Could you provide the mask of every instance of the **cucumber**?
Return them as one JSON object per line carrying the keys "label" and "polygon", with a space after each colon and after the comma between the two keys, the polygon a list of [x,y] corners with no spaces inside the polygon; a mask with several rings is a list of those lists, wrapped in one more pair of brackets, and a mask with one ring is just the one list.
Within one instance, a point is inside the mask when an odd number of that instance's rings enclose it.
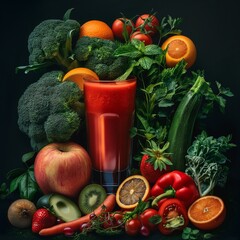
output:
{"label": "cucumber", "polygon": [[193,131],[195,123],[201,104],[203,95],[206,90],[209,86],[208,84],[202,76],[198,76],[194,84],[191,88],[185,95],[180,102],[175,112],[169,129],[168,136],[168,141],[170,144],[168,150],[168,152],[172,154],[172,170],[176,170],[185,171],[185,157],[187,153],[187,149],[191,146]]}

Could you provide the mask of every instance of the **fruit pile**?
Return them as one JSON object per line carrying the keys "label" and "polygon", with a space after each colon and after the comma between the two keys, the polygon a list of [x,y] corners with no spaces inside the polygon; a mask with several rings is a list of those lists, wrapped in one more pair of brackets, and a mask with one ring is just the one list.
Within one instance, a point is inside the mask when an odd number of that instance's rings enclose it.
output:
{"label": "fruit pile", "polygon": [[[17,67],[27,73],[44,67],[48,71],[30,86],[20,100],[18,109],[19,117],[18,123],[21,130],[29,136],[33,152],[23,155],[23,161],[29,168],[16,177],[16,171],[13,178],[10,193],[18,189],[21,197],[10,205],[8,211],[9,222],[14,226],[20,228],[31,228],[33,233],[43,236],[62,234],[68,236],[94,233],[111,236],[125,233],[131,236],[139,235],[148,236],[155,230],[164,235],[179,233],[186,239],[191,233],[187,227],[191,224],[200,230],[209,231],[219,227],[225,219],[226,213],[225,204],[219,196],[210,195],[218,181],[226,172],[225,163],[227,159],[224,154],[233,146],[230,137],[215,139],[203,133],[193,143],[193,128],[196,119],[207,115],[214,102],[218,102],[221,108],[225,107],[224,96],[232,96],[231,92],[218,84],[219,93],[215,95],[201,73],[195,72],[191,75],[185,75],[194,64],[197,56],[196,46],[189,37],[182,35],[178,27],[182,19],[163,18],[161,22],[155,14],[143,14],[134,19],[120,17],[114,20],[111,26],[101,20],[90,20],[80,25],[77,21],[69,19],[69,10],[62,20],[47,20],[39,24],[29,36],[29,65]],[[138,81],[136,120],[132,135],[135,140],[136,161],[131,175],[122,181],[115,193],[107,194],[105,189],[99,184],[91,182],[91,159],[85,147],[83,87],[84,78],[89,78],[97,80],[102,79],[101,75],[105,68],[112,69],[118,74],[114,79],[124,79],[136,74]],[[205,96],[205,108],[201,108],[203,96]],[[79,143],[79,135],[83,137],[83,142]],[[117,65],[113,67],[111,63],[116,61]],[[51,37],[46,33],[46,25],[48,30]],[[219,160],[219,156],[225,159]]]}

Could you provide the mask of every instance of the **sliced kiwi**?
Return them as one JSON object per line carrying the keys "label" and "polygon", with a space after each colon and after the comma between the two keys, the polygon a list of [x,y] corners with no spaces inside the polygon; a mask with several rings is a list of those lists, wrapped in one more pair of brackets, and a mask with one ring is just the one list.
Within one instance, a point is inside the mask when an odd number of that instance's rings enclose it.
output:
{"label": "sliced kiwi", "polygon": [[92,212],[98,207],[102,204],[105,199],[107,195],[106,191],[101,185],[92,183],[88,185],[83,188],[79,195],[78,202],[79,207],[81,211],[85,214],[91,213]]}
{"label": "sliced kiwi", "polygon": [[51,209],[55,214],[58,217],[64,221],[67,222],[74,220],[80,217],[81,217],[81,212],[77,204],[67,197],[64,196],[59,194],[52,194],[49,199],[49,204],[51,208]]}

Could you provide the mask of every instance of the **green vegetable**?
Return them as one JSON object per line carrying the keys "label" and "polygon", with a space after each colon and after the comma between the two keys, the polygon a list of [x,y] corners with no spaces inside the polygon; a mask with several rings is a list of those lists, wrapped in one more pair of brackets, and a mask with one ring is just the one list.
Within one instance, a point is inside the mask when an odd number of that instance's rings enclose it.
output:
{"label": "green vegetable", "polygon": [[168,151],[172,154],[173,169],[184,171],[185,169],[185,157],[187,150],[190,145],[192,141],[192,137],[195,121],[197,117],[201,103],[202,99],[202,94],[208,90],[208,84],[202,76],[198,76],[193,86],[185,95],[182,99],[174,114],[169,131],[168,136],[168,141],[170,144]]}
{"label": "green vegetable", "polygon": [[5,198],[12,193],[16,191],[18,191],[20,196],[20,198],[22,198],[30,200],[34,200],[36,194],[41,191],[40,190],[35,179],[34,174],[34,168],[33,164],[36,154],[35,152],[29,152],[22,155],[22,162],[24,165],[24,167],[14,169],[8,172],[6,177],[7,179],[10,184],[3,183],[1,187],[2,192],[4,190],[5,194],[1,194],[0,197]]}
{"label": "green vegetable", "polygon": [[80,127],[83,114],[82,100],[83,96],[76,84],[70,81],[61,82],[63,75],[63,71],[51,71],[42,75],[38,81],[29,85],[20,98],[18,104],[18,123],[20,130],[27,134],[31,141],[31,145],[34,150],[38,150],[50,142],[64,142],[70,140],[73,135]]}
{"label": "green vegetable", "polygon": [[231,142],[231,136],[222,136],[218,138],[214,138],[213,136],[208,136],[204,130],[202,133],[198,135],[189,148],[188,147],[186,158],[186,173],[190,175],[194,180],[198,188],[200,195],[203,196],[210,194],[216,185],[224,186],[226,182],[229,169],[227,163],[229,160],[225,154],[230,149],[236,145]]}
{"label": "green vegetable", "polygon": [[26,74],[30,71],[49,66],[53,65],[57,65],[66,71],[78,66],[78,63],[71,58],[72,52],[72,46],[74,38],[78,37],[80,28],[80,24],[75,20],[69,19],[71,10],[70,8],[65,14],[63,20],[57,19],[48,19],[43,21],[33,29],[28,38],[29,62],[29,66],[21,66],[16,69],[24,69]]}
{"label": "green vegetable", "polygon": [[118,47],[114,53],[114,56],[118,58],[123,57],[129,58],[129,62],[128,67],[124,73],[120,76],[119,75],[118,79],[126,79],[131,75],[140,76],[140,72],[141,73],[145,71],[149,71],[154,64],[160,65],[163,55],[163,50],[157,45],[153,44],[145,46],[145,45],[142,41],[134,39],[133,39],[127,44],[125,44]]}
{"label": "green vegetable", "polygon": [[129,66],[128,62],[128,58],[124,57],[115,57],[114,54],[115,49],[118,47],[119,43],[104,39],[96,38],[84,37],[79,38],[73,51],[74,53],[74,57],[79,63],[83,67],[89,68],[94,71],[98,75],[100,79],[107,80],[111,80],[115,79],[125,72],[128,66]]}
{"label": "green vegetable", "polygon": [[197,229],[193,229],[189,227],[187,227],[183,229],[182,234],[181,236],[183,240],[191,239],[192,240],[194,239],[199,240],[210,239],[214,237],[215,237],[215,235],[211,233],[207,233],[201,232],[201,231]]}

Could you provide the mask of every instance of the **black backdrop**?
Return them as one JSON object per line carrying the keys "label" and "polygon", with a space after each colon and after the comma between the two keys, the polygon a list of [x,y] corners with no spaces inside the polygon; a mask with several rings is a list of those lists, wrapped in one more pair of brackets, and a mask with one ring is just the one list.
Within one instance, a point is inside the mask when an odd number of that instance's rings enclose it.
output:
{"label": "black backdrop", "polygon": [[[224,1],[212,0],[207,1],[177,0],[167,1],[135,0],[90,0],[86,1],[78,0],[59,1],[55,0],[29,1],[8,1],[1,5],[0,23],[1,27],[0,48],[1,58],[0,93],[1,115],[0,119],[1,135],[1,149],[0,182],[4,182],[6,173],[13,168],[21,166],[21,157],[23,153],[31,150],[28,138],[19,131],[17,124],[17,101],[25,89],[32,80],[23,73],[15,74],[15,66],[28,64],[27,36],[40,21],[50,18],[61,18],[67,9],[73,8],[72,17],[82,23],[91,19],[99,19],[111,24],[115,18],[120,17],[122,12],[127,18],[152,11],[157,12],[159,17],[170,15],[174,17],[183,17],[181,28],[184,34],[188,36],[195,42],[198,52],[197,61],[194,68],[199,69],[204,69],[206,80],[211,82],[218,81],[224,86],[229,87],[235,95],[233,98],[228,99],[226,111],[223,115],[217,109],[211,114],[206,122],[209,134],[216,136],[232,134],[233,140],[238,146],[230,152],[231,170],[228,181],[228,185],[224,192],[226,199],[233,198],[235,202],[239,197],[239,188],[238,184],[240,179],[238,172],[240,167],[239,161],[240,147],[240,129],[237,115],[240,98],[240,85],[239,56],[240,52],[239,41],[239,23],[237,1],[233,0]],[[227,231],[227,239],[239,239],[234,231],[235,225]],[[1,213],[0,223],[6,216],[6,202],[1,204]],[[238,207],[235,212],[240,212]]]}

